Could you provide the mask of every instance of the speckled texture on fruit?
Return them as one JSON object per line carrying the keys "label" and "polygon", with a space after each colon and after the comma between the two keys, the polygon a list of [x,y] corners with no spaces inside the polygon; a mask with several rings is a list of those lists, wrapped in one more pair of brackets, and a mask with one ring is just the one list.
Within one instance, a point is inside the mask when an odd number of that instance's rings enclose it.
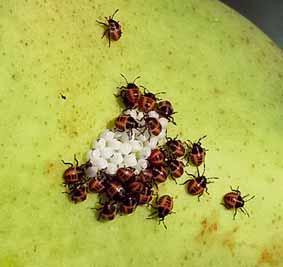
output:
{"label": "speckled texture on fruit", "polygon": [[[186,1],[168,0],[153,1],[99,0],[86,1],[28,0],[24,1],[2,0],[0,4],[0,107],[1,115],[0,130],[1,172],[0,217],[0,266],[40,267],[53,266],[67,267],[82,266],[232,266],[282,266],[283,239],[282,222],[283,114],[283,53],[253,25],[215,0],[190,0]],[[121,110],[115,97],[116,87],[125,84],[119,73],[131,80],[140,75],[138,82],[154,92],[165,92],[177,112],[175,116],[177,127],[169,126],[170,137],[178,133],[180,138],[194,140],[206,134],[205,147],[209,149],[207,156],[207,176],[222,177],[215,184],[209,185],[210,195],[205,195],[200,201],[186,194],[184,186],[176,186],[172,180],[160,186],[160,193],[173,195],[176,214],[166,217],[167,231],[153,220],[144,220],[150,212],[145,208],[128,217],[120,217],[110,223],[99,223],[90,209],[97,200],[93,195],[86,202],[75,205],[69,203],[63,191],[61,176],[65,168],[60,160],[71,161],[75,152],[82,163],[92,143],[104,129],[112,127],[114,119]],[[256,198],[247,205],[251,218],[238,214],[236,221],[232,220],[233,212],[226,211],[220,204],[222,195],[228,191],[230,185],[239,185],[243,193],[255,194]],[[104,29],[95,21],[112,14],[116,8],[121,9],[115,18],[122,23],[123,35],[119,41],[112,44],[109,50],[107,40],[101,38]]]}

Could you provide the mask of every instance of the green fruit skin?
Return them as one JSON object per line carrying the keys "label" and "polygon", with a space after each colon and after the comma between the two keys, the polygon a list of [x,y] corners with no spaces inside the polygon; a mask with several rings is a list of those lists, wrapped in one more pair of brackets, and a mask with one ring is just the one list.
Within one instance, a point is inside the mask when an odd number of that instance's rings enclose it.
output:
{"label": "green fruit skin", "polygon": [[[217,1],[202,0],[118,1],[54,1],[11,1],[3,0],[0,4],[0,105],[1,117],[0,130],[1,172],[0,217],[0,267],[79,266],[238,266],[283,266],[282,201],[283,111],[283,52],[253,25]],[[62,174],[65,168],[60,159],[71,161],[75,152],[82,163],[92,143],[121,111],[114,94],[124,82],[119,73],[125,74],[129,81],[140,75],[139,83],[154,92],[166,92],[165,98],[171,101],[178,113],[174,116],[178,126],[169,126],[170,137],[179,134],[179,138],[196,140],[207,133],[203,145],[208,149],[206,161],[206,175],[222,178],[208,185],[209,195],[205,194],[200,201],[186,193],[185,188],[170,181],[160,187],[160,194],[171,194],[174,198],[174,213],[166,218],[167,231],[154,220],[145,220],[151,210],[140,208],[132,215],[118,218],[112,222],[102,224],[96,220],[92,210],[97,200],[95,195],[89,196],[86,202],[74,205],[67,200],[62,184]],[[243,194],[257,195],[255,199],[246,204],[250,218],[239,212],[234,222],[232,213],[219,204],[230,186],[239,186]],[[96,21],[112,14],[117,7],[121,10],[114,16],[122,25],[123,36],[109,48],[107,40],[101,38],[104,29]],[[192,167],[188,167],[189,173],[196,170]]]}

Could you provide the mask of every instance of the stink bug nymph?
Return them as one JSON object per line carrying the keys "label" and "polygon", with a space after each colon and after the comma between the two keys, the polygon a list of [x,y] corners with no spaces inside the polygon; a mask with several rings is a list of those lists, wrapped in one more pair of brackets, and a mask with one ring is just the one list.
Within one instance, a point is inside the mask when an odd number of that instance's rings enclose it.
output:
{"label": "stink bug nymph", "polygon": [[159,223],[162,222],[166,230],[167,228],[167,227],[164,222],[164,218],[168,215],[174,213],[172,210],[173,208],[173,199],[171,196],[167,195],[164,195],[159,198],[156,198],[156,204],[154,207],[155,211],[149,215],[150,216],[146,219],[150,219],[159,218]]}
{"label": "stink bug nymph", "polygon": [[177,125],[176,124],[173,117],[171,116],[175,113],[172,106],[171,102],[170,102],[166,100],[164,101],[160,101],[162,102],[157,103],[157,109],[156,107],[157,114],[158,112],[160,116],[164,117],[170,121],[175,125]]}
{"label": "stink bug nymph", "polygon": [[249,216],[249,214],[247,210],[246,210],[244,206],[246,202],[251,200],[256,196],[253,196],[248,199],[245,199],[250,195],[248,194],[244,196],[241,196],[241,191],[240,193],[239,188],[238,186],[236,190],[231,187],[231,192],[225,194],[223,198],[224,203],[221,204],[224,205],[226,209],[234,209],[234,213],[233,218],[234,220],[238,210],[239,208],[245,215]]}
{"label": "stink bug nymph", "polygon": [[117,209],[117,205],[116,202],[111,201],[104,203],[100,203],[101,207],[97,209],[99,213],[98,214],[98,220],[104,220],[108,221],[113,220],[116,216]]}
{"label": "stink bug nymph", "polygon": [[120,22],[113,19],[115,15],[119,10],[118,8],[113,14],[112,16],[106,17],[105,18],[107,23],[103,22],[97,20],[97,24],[98,23],[106,27],[106,28],[102,36],[102,38],[106,35],[108,39],[109,43],[109,47],[110,47],[111,41],[115,41],[119,40],[122,34],[121,27],[122,26],[118,23]]}
{"label": "stink bug nymph", "polygon": [[164,152],[160,149],[157,148],[152,150],[150,156],[149,155],[148,160],[152,166],[159,166],[164,165],[165,157],[165,156]]}
{"label": "stink bug nymph", "polygon": [[149,204],[149,203],[152,199],[153,191],[151,187],[151,186],[146,185],[148,186],[145,186],[143,191],[142,192],[137,194],[138,204],[140,205]]}
{"label": "stink bug nymph", "polygon": [[166,137],[167,142],[166,142],[165,146],[165,150],[167,153],[169,158],[174,158],[174,159],[182,157],[185,155],[185,147],[183,142],[176,137],[173,139],[169,137]]}
{"label": "stink bug nymph", "polygon": [[161,133],[162,129],[162,127],[159,121],[158,120],[158,119],[152,117],[149,117],[145,118],[145,129],[147,129],[150,134],[150,135],[157,136]]}
{"label": "stink bug nymph", "polygon": [[125,183],[130,181],[133,177],[134,179],[135,174],[135,172],[134,174],[135,169],[130,167],[122,167],[118,169],[116,173],[117,178],[121,183]]}
{"label": "stink bug nymph", "polygon": [[119,201],[125,197],[126,193],[125,189],[122,185],[122,184],[117,181],[106,182],[106,193],[108,196],[110,200],[112,200]]}
{"label": "stink bug nymph", "polygon": [[146,90],[144,87],[145,90],[143,95],[141,96],[138,107],[139,107],[139,110],[145,113],[147,113],[153,110],[155,110],[158,98],[157,100],[156,95],[158,95],[147,91]]}
{"label": "stink bug nymph", "polygon": [[125,80],[127,85],[119,88],[120,91],[118,95],[115,96],[117,97],[121,97],[122,100],[127,110],[128,109],[132,109],[137,107],[139,102],[140,96],[141,98],[141,93],[138,86],[135,83],[136,80],[140,78],[140,76],[139,76],[131,83],[128,82],[126,78],[122,73],[121,75]]}
{"label": "stink bug nymph", "polygon": [[76,203],[80,202],[85,201],[87,197],[86,188],[83,186],[84,187],[80,187],[72,189],[70,193],[70,197],[73,202]]}
{"label": "stink bug nymph", "polygon": [[202,147],[201,142],[205,137],[206,139],[206,135],[198,139],[198,141],[194,143],[192,141],[188,140],[187,140],[189,143],[190,144],[186,143],[188,148],[188,152],[186,156],[187,160],[197,167],[201,165],[201,164],[205,162],[206,151],[207,151],[206,149]]}
{"label": "stink bug nymph", "polygon": [[129,115],[121,115],[116,119],[115,124],[115,128],[116,130],[121,132],[126,131],[128,131],[129,137],[133,135],[132,134],[133,129],[136,129],[140,127],[138,123],[134,118]]}
{"label": "stink bug nymph", "polygon": [[120,212],[123,214],[130,214],[134,212],[136,208],[138,203],[137,199],[131,196],[126,196],[124,199],[123,198],[119,207]]}
{"label": "stink bug nymph", "polygon": [[88,183],[88,190],[91,192],[96,193],[100,193],[104,191],[105,191],[106,188],[105,183],[105,179],[101,179],[96,177],[95,178],[91,178]]}
{"label": "stink bug nymph", "polygon": [[184,164],[183,162],[179,160],[173,159],[174,160],[169,160],[168,164],[169,170],[170,168],[170,173],[173,179],[176,183],[176,180],[174,179],[181,177],[183,175],[184,171]]}
{"label": "stink bug nymph", "polygon": [[220,179],[217,177],[211,177],[207,178],[204,174],[205,169],[202,174],[201,176],[197,168],[198,175],[196,176],[192,174],[186,172],[186,174],[194,178],[190,179],[189,179],[180,185],[188,184],[187,185],[187,192],[190,194],[195,196],[196,195],[198,196],[198,200],[200,200],[200,197],[203,195],[204,191],[208,194],[209,194],[207,188],[207,184],[214,183],[213,181],[208,181],[214,179]]}
{"label": "stink bug nymph", "polygon": [[153,179],[153,180],[155,184],[157,183],[161,183],[165,182],[168,176],[168,172],[164,166],[160,165],[161,166],[156,166],[152,167]]}
{"label": "stink bug nymph", "polygon": [[72,163],[66,162],[62,160],[63,164],[67,165],[71,166],[70,167],[66,169],[63,175],[65,185],[72,185],[80,183],[83,179],[85,175],[85,171],[84,171],[86,164],[80,165],[79,167],[79,163],[76,157],[76,155],[74,155],[74,159],[76,163],[76,165],[75,165]]}

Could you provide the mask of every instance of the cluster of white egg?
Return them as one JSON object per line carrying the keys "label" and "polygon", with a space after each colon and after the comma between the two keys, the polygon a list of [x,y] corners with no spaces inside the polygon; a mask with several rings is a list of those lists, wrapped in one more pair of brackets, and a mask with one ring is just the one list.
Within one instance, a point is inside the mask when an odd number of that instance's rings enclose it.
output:
{"label": "cluster of white egg", "polygon": [[125,131],[123,132],[115,130],[115,128],[106,130],[100,135],[99,139],[94,142],[93,147],[88,153],[88,158],[92,165],[91,167],[87,169],[86,174],[90,177],[95,177],[98,171],[102,170],[111,175],[115,174],[118,168],[125,167],[131,167],[135,169],[135,173],[137,174],[148,167],[148,163],[147,159],[150,155],[152,149],[156,148],[161,141],[165,139],[168,121],[165,117],[160,117],[158,113],[154,111],[149,112],[146,116],[155,118],[160,122],[162,129],[159,135],[155,136],[149,133],[145,126],[144,113],[139,111],[136,109],[125,110],[124,114],[129,115],[136,120],[141,127],[137,129],[133,129],[130,131]]}

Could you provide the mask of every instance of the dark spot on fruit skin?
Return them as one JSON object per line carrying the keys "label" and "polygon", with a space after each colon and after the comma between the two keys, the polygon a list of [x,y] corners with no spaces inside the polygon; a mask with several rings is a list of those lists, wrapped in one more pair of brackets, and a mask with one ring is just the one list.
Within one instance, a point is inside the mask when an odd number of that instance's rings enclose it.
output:
{"label": "dark spot on fruit skin", "polygon": [[239,226],[237,226],[233,228],[233,229],[226,232],[221,236],[220,240],[221,244],[224,248],[228,249],[232,256],[236,256],[235,255],[236,240],[237,231],[240,229]]}
{"label": "dark spot on fruit skin", "polygon": [[259,261],[257,262],[260,264],[269,264],[271,266],[275,266],[277,265],[274,259],[274,257],[272,253],[267,249],[266,248],[262,250]]}
{"label": "dark spot on fruit skin", "polygon": [[[282,219],[283,218],[279,215],[278,217],[277,215],[276,213],[275,217],[276,218],[274,218],[271,220],[272,224],[275,224],[281,221]],[[277,216],[277,217],[276,217],[276,216]]]}
{"label": "dark spot on fruit skin", "polygon": [[61,93],[60,95],[63,100],[66,100],[66,96]]}
{"label": "dark spot on fruit skin", "polygon": [[226,239],[224,239],[222,243],[223,246],[227,248],[228,248],[228,249],[231,253],[233,257],[234,255],[235,243],[234,239],[228,238]]}
{"label": "dark spot on fruit skin", "polygon": [[217,211],[213,211],[210,216],[207,217],[202,220],[199,224],[201,227],[199,234],[197,235],[195,240],[205,246],[209,247],[215,244],[219,245],[226,249],[230,252],[232,256],[235,256],[235,252],[237,236],[237,231],[241,228],[238,226],[234,227],[231,229],[224,232],[221,232],[219,222],[219,217]]}
{"label": "dark spot on fruit skin", "polygon": [[[55,161],[50,161],[46,162],[46,163],[43,170],[44,175],[51,175],[55,177],[58,184],[58,175],[60,178],[60,174],[64,175],[63,174],[64,168],[64,164],[63,167],[60,163],[60,160],[57,161],[59,162]],[[60,179],[59,177],[59,181],[60,183]],[[62,181],[63,183],[63,180]]]}
{"label": "dark spot on fruit skin", "polygon": [[196,240],[205,240],[210,237],[214,234],[219,230],[218,219],[218,215],[214,210],[211,215],[211,216],[204,218],[200,223],[201,228],[199,233],[196,237]]}
{"label": "dark spot on fruit skin", "polygon": [[205,219],[201,222],[202,228],[202,229],[200,233],[201,236],[204,236],[205,234],[209,234],[217,231],[218,229],[218,224],[215,222],[210,222],[206,219]]}
{"label": "dark spot on fruit skin", "polygon": [[270,243],[270,245],[266,246],[263,247],[260,254],[258,258],[257,266],[262,266],[281,267],[283,263],[282,257],[283,251],[283,241],[281,238],[280,240],[276,239]]}

